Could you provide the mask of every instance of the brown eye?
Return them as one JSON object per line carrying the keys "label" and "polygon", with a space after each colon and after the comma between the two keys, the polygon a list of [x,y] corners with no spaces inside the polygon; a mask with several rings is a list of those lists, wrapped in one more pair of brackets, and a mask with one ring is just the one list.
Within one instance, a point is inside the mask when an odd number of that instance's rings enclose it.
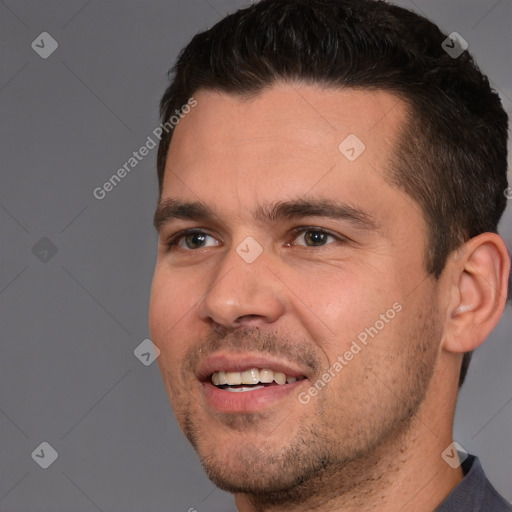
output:
{"label": "brown eye", "polygon": [[205,241],[208,235],[205,234],[200,232],[195,232],[197,233],[192,233],[187,235],[183,237],[183,239],[187,248],[192,249],[199,248],[196,246],[202,245]]}
{"label": "brown eye", "polygon": [[[321,229],[303,228],[294,232],[296,233],[301,233],[295,239],[295,245],[305,246],[310,247],[316,247],[328,245],[334,241],[338,241],[338,238],[328,232]],[[296,242],[302,240],[304,243]]]}
{"label": "brown eye", "polygon": [[[176,248],[180,250],[187,251],[218,245],[217,240],[207,233],[200,230],[185,230],[174,235],[166,244],[170,251],[176,250]],[[210,238],[214,242],[208,242]]]}
{"label": "brown eye", "polygon": [[323,232],[317,231],[307,231],[304,238],[307,244],[316,246],[317,245],[324,245],[328,239],[329,235]]}

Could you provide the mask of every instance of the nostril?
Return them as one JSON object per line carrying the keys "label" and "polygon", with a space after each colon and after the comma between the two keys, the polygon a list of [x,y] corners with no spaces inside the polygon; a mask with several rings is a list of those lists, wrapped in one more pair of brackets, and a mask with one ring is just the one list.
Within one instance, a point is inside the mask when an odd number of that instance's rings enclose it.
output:
{"label": "nostril", "polygon": [[235,320],[235,323],[247,323],[248,321],[257,320],[263,318],[259,315],[254,314],[250,314],[248,315],[243,315],[239,317]]}

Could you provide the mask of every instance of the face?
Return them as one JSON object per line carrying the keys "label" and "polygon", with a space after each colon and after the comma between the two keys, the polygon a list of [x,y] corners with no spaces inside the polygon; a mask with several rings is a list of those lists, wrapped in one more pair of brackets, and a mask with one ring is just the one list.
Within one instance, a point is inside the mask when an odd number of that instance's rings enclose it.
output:
{"label": "face", "polygon": [[323,89],[317,86],[279,84],[249,100],[209,91],[196,93],[197,106],[177,125],[169,150],[161,200],[156,216],[160,239],[151,297],[150,322],[152,339],[161,351],[159,366],[178,422],[198,453],[209,476],[217,485],[231,492],[249,493],[268,492],[292,493],[357,461],[370,460],[377,448],[407,430],[411,418],[424,399],[435,365],[442,331],[438,314],[435,283],[425,272],[426,224],[416,203],[386,182],[392,150],[406,115],[406,104],[386,92]]}

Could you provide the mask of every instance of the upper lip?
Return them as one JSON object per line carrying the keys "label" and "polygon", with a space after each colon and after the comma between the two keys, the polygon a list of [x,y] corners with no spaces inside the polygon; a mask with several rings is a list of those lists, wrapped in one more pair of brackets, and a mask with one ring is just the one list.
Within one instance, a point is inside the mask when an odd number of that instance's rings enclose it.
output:
{"label": "upper lip", "polygon": [[211,355],[201,362],[197,367],[196,376],[198,380],[203,381],[209,380],[212,374],[219,371],[232,372],[242,372],[254,368],[271,370],[281,372],[291,377],[308,377],[309,371],[300,365],[295,363],[274,357],[265,355],[253,355],[246,353],[217,353]]}

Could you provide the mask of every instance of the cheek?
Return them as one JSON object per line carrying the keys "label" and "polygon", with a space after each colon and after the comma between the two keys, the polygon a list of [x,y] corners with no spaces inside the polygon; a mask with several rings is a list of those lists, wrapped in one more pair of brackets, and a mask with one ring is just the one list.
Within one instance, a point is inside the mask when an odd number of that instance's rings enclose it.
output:
{"label": "cheek", "polygon": [[187,326],[189,316],[195,312],[196,300],[192,297],[190,280],[188,286],[184,285],[185,280],[175,278],[173,274],[166,269],[157,268],[154,275],[151,293],[149,313],[149,324],[152,342],[162,351],[158,361],[163,378],[168,381],[174,381],[180,373],[177,371],[186,349],[186,343],[190,336],[190,330]]}
{"label": "cheek", "polygon": [[161,265],[156,268],[154,276],[151,290],[149,319],[151,334],[155,339],[155,343],[171,334],[181,321],[193,310],[199,299],[193,297],[192,290],[194,290],[193,280],[187,278],[179,277],[173,272]]}
{"label": "cheek", "polygon": [[293,283],[294,301],[298,309],[303,308],[302,303],[306,306],[302,321],[309,318],[310,322],[306,327],[314,339],[322,339],[322,346],[330,360],[345,352],[353,339],[367,327],[372,326],[387,309],[391,308],[397,294],[392,288],[392,283],[385,284],[381,273],[372,268],[362,268],[352,262],[335,266],[324,266],[313,272],[304,272],[300,275],[290,276],[288,282]]}
{"label": "cheek", "polygon": [[186,312],[191,309],[184,303],[184,291],[171,277],[168,273],[157,269],[152,284],[149,314],[149,323],[151,339],[161,352],[157,361],[162,378],[172,406],[175,411],[176,417],[180,417],[180,410],[184,403],[183,390],[185,389],[179,371],[186,347],[184,342],[186,334],[185,327]]}

